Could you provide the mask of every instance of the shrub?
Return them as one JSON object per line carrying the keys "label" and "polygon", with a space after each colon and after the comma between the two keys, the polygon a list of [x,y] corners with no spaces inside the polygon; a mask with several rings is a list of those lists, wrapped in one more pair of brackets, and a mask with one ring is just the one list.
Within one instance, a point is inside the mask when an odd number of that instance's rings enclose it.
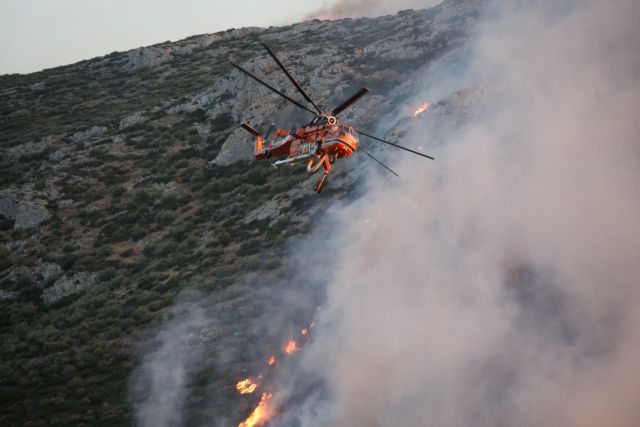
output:
{"label": "shrub", "polygon": [[76,260],[73,266],[73,271],[98,271],[102,266],[102,262],[96,256],[90,255],[86,255]]}
{"label": "shrub", "polygon": [[126,194],[126,190],[125,188],[121,186],[118,186],[114,188],[111,194],[111,196],[115,198],[120,198],[125,192]]}
{"label": "shrub", "polygon": [[130,248],[125,250],[120,253],[120,256],[126,258],[133,256],[135,253],[136,252],[132,249]]}
{"label": "shrub", "polygon": [[174,221],[175,217],[175,215],[172,211],[168,210],[162,210],[156,214],[156,220],[160,225],[165,226],[170,224]]}
{"label": "shrub", "polygon": [[144,254],[150,257],[164,257],[170,254],[176,250],[177,244],[175,240],[171,239],[167,239],[159,242],[154,245],[150,245],[146,246],[144,250]]}
{"label": "shrub", "polygon": [[100,277],[100,281],[104,282],[109,281],[116,277],[117,272],[115,268],[109,267],[101,272],[99,276]]}
{"label": "shrub", "polygon": [[171,210],[175,210],[179,208],[180,206],[180,202],[177,196],[173,195],[169,195],[160,200],[159,204],[158,202],[158,207],[161,209]]}
{"label": "shrub", "polygon": [[246,256],[255,254],[259,252],[261,248],[262,244],[261,240],[257,238],[253,238],[255,239],[248,240],[240,244],[240,246],[237,252],[237,255],[242,256]]}

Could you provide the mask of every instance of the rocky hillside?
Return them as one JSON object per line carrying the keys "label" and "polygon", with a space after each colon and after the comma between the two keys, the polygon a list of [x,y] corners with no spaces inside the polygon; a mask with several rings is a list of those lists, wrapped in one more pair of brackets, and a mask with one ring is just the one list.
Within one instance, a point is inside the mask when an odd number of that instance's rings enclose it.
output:
{"label": "rocky hillside", "polygon": [[[315,180],[296,168],[273,169],[268,162],[251,161],[251,141],[236,125],[245,121],[264,128],[274,120],[283,126],[301,124],[306,117],[287,106],[284,101],[231,68],[230,58],[263,76],[292,96],[298,96],[259,45],[268,41],[321,106],[328,110],[366,84],[373,92],[349,109],[340,119],[376,132],[397,125],[391,136],[402,136],[402,124],[432,69],[464,58],[465,47],[479,14],[479,0],[448,0],[438,7],[372,19],[316,20],[283,27],[238,29],[140,48],[27,75],[0,76],[0,373],[1,425],[127,425],[133,422],[127,381],[144,348],[154,345],[154,335],[146,333],[168,316],[177,296],[196,291],[226,314],[222,327],[202,333],[210,343],[251,340],[247,320],[261,312],[264,301],[254,299],[256,289],[246,277],[261,277],[261,283],[286,283],[291,238],[302,238],[313,229],[308,212],[326,208],[334,199],[357,197],[361,176],[350,171],[367,160],[354,158],[337,167],[322,196],[311,192]],[[214,373],[203,363],[200,386],[219,408],[238,404],[231,388],[236,372]],[[434,114],[448,114],[467,105],[459,99],[471,91],[443,97]],[[206,416],[193,415],[193,424],[208,422]],[[238,373],[250,360],[239,360]]]}

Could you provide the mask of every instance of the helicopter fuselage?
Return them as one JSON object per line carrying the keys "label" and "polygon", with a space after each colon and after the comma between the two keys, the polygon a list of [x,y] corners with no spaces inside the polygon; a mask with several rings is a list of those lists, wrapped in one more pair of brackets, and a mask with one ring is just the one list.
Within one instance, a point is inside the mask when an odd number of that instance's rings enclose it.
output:
{"label": "helicopter fuselage", "polygon": [[277,129],[273,138],[264,145],[261,140],[261,136],[256,136],[255,158],[264,158],[288,156],[293,160],[305,155],[307,159],[314,155],[320,156],[326,153],[334,160],[352,155],[358,147],[359,140],[356,132],[353,127],[339,123],[335,124],[309,125],[292,131]]}
{"label": "helicopter fuselage", "polygon": [[359,139],[356,131],[353,127],[337,122],[332,123],[312,124],[293,130],[276,129],[273,139],[265,141],[260,133],[253,131],[256,138],[254,152],[256,158],[266,158],[287,156],[289,158],[275,161],[273,165],[277,167],[286,164],[291,165],[302,162],[307,162],[307,170],[311,175],[323,167],[324,171],[322,180],[316,187],[316,191],[320,191],[323,183],[330,171],[333,161],[351,156],[358,149]]}

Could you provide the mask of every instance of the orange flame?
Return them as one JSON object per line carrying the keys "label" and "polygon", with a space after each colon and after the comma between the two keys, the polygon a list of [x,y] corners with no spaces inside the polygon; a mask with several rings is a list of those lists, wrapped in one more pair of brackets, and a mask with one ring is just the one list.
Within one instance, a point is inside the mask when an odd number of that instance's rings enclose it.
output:
{"label": "orange flame", "polygon": [[272,395],[271,393],[263,393],[260,402],[245,421],[240,423],[238,427],[254,427],[263,425],[273,414],[273,409],[268,405],[268,401],[271,399]]}
{"label": "orange flame", "polygon": [[291,354],[297,352],[299,349],[296,342],[294,340],[290,340],[284,348],[283,351],[287,354]]}
{"label": "orange flame", "polygon": [[308,329],[307,328],[303,328],[301,331],[302,336],[303,335],[307,335],[308,331]]}
{"label": "orange flame", "polygon": [[267,362],[268,366],[272,366],[274,365],[276,361],[275,356],[271,356],[268,360]]}
{"label": "orange flame", "polygon": [[413,116],[414,117],[416,117],[425,111],[429,107],[429,103],[425,101],[423,104],[422,104],[414,111]]}
{"label": "orange flame", "polygon": [[258,385],[251,379],[253,378],[248,378],[238,382],[236,385],[236,389],[241,393],[239,394],[245,394],[252,393],[257,389]]}

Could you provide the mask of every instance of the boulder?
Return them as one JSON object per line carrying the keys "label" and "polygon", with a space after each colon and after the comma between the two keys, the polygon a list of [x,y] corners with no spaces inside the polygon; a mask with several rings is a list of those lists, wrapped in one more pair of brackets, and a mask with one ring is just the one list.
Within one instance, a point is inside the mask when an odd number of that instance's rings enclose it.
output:
{"label": "boulder", "polygon": [[9,156],[13,159],[21,159],[19,158],[35,155],[44,152],[50,143],[50,138],[47,137],[37,142],[30,142],[22,144],[9,148],[8,152]]}
{"label": "boulder", "polygon": [[177,189],[177,187],[176,182],[172,181],[171,182],[165,183],[153,183],[151,186],[152,189],[160,192],[164,194],[165,195],[167,194],[176,193]]}
{"label": "boulder", "polygon": [[134,69],[146,67],[154,67],[162,64],[170,60],[173,56],[172,49],[158,46],[149,46],[147,47],[141,47],[128,52],[128,58],[124,69]]}
{"label": "boulder", "polygon": [[20,189],[13,187],[0,191],[0,215],[10,220],[14,220],[14,229],[26,229],[35,228],[51,217],[51,216],[46,206],[47,202],[42,199],[34,197],[34,193],[30,186],[26,186]]}
{"label": "boulder", "polygon": [[25,200],[19,203],[16,214],[14,228],[17,229],[27,229],[36,228],[43,222],[49,219],[51,216],[46,207],[46,201],[40,199],[28,200],[30,201]]}
{"label": "boulder", "polygon": [[144,112],[137,112],[122,119],[119,124],[119,130],[126,129],[135,125],[141,124],[147,121],[149,119],[144,114]]}
{"label": "boulder", "polygon": [[17,295],[16,294],[15,292],[6,291],[4,290],[0,290],[0,301],[6,300],[10,300],[15,299]]}
{"label": "boulder", "polygon": [[75,151],[72,147],[63,147],[53,152],[49,157],[50,160],[56,162],[61,160],[70,155]]}
{"label": "boulder", "polygon": [[73,134],[70,138],[71,141],[75,143],[82,143],[93,137],[102,135],[108,131],[108,128],[103,126],[94,126],[86,130],[78,132]]}
{"label": "boulder", "polygon": [[210,134],[210,130],[208,126],[198,123],[194,123],[191,127],[195,128],[201,138],[205,138]]}
{"label": "boulder", "polygon": [[209,162],[210,165],[226,166],[237,162],[250,160],[254,158],[253,151],[253,137],[243,129],[236,129],[225,141],[219,153],[215,159]]}
{"label": "boulder", "polygon": [[14,281],[21,276],[26,277],[33,281],[43,281],[62,273],[62,269],[57,263],[42,263],[32,267],[18,266],[12,269],[8,276],[9,279]]}
{"label": "boulder", "polygon": [[50,304],[64,297],[81,291],[91,286],[93,286],[99,283],[99,278],[97,274],[91,274],[84,272],[80,272],[71,277],[64,276],[58,280],[50,287],[44,289],[41,297],[44,304]]}
{"label": "boulder", "polygon": [[0,191],[0,215],[1,215],[8,219],[15,220],[19,202],[20,194],[18,190],[14,188],[11,188]]}
{"label": "boulder", "polygon": [[38,275],[43,279],[41,280],[46,280],[50,277],[60,274],[62,272],[62,268],[58,264],[54,263],[41,263],[37,268]]}

